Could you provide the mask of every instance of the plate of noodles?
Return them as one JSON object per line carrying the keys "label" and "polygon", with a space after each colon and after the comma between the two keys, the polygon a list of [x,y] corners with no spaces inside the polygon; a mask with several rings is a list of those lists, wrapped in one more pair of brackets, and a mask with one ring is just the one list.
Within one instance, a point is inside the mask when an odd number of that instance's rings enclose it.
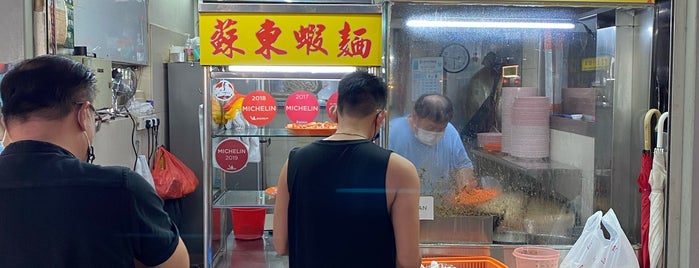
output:
{"label": "plate of noodles", "polygon": [[337,123],[334,123],[326,121],[324,122],[313,122],[305,124],[297,124],[293,123],[287,124],[285,128],[292,132],[293,134],[302,135],[323,135],[328,136],[334,134],[337,128]]}

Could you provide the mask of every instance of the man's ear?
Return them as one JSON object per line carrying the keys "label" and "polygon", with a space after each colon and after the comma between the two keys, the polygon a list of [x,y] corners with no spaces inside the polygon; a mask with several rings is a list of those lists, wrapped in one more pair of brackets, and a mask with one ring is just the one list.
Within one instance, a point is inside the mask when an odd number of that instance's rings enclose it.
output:
{"label": "man's ear", "polygon": [[378,114],[377,119],[377,123],[379,126],[379,128],[385,119],[387,115],[387,114],[386,110],[383,110]]}
{"label": "man's ear", "polygon": [[7,129],[4,117],[0,116],[0,125],[2,125],[3,133],[3,135],[0,141],[2,142],[2,146],[5,147],[10,143],[11,143],[12,139],[10,136],[8,129]]}
{"label": "man's ear", "polygon": [[332,121],[336,123],[337,123],[338,119],[337,110],[337,105],[332,105],[330,108],[330,114],[329,116]]}
{"label": "man's ear", "polygon": [[81,104],[77,112],[77,119],[78,127],[79,127],[81,131],[87,131],[87,128],[85,124],[89,119],[88,117],[88,113],[87,112],[83,112],[89,104]]}

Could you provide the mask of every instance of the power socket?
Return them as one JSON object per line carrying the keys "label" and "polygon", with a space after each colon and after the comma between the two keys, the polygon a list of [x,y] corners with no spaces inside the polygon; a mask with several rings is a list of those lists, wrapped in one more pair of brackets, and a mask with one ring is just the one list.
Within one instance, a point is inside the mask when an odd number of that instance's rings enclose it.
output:
{"label": "power socket", "polygon": [[157,126],[160,124],[160,120],[154,115],[146,115],[142,116],[134,116],[134,118],[136,122],[136,130],[143,130]]}

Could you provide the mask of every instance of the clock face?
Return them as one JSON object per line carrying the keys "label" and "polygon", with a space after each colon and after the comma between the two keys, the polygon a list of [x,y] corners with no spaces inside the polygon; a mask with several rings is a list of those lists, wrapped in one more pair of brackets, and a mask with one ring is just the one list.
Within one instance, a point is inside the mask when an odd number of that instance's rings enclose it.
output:
{"label": "clock face", "polygon": [[466,68],[470,62],[470,55],[468,51],[464,46],[457,44],[451,44],[443,49],[441,55],[443,59],[444,69],[445,71],[454,73],[459,72]]}

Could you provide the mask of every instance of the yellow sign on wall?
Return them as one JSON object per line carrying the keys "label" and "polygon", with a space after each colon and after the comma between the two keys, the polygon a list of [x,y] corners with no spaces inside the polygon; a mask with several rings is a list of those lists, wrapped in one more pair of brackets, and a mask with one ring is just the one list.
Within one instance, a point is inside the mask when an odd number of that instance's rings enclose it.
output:
{"label": "yellow sign on wall", "polygon": [[581,62],[581,67],[582,71],[590,71],[603,69],[607,69],[610,67],[611,63],[611,57],[609,56],[598,56],[600,57],[583,58]]}
{"label": "yellow sign on wall", "polygon": [[381,66],[382,42],[382,20],[380,14],[290,14],[268,13],[200,13],[200,61],[202,65],[308,65]]}

